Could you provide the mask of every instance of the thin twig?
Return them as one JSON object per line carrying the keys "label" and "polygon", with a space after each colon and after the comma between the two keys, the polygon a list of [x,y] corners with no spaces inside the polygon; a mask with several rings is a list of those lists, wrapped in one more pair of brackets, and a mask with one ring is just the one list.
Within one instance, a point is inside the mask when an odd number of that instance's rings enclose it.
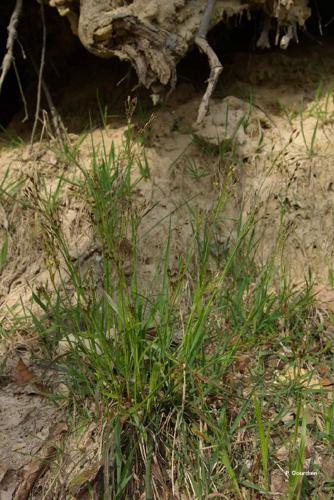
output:
{"label": "thin twig", "polygon": [[326,29],[334,20],[334,15],[325,25]]}
{"label": "thin twig", "polygon": [[[53,132],[58,141],[60,146],[63,151],[64,149],[64,142],[66,139],[67,132],[62,120],[55,106],[50,92],[43,77],[41,81],[42,88],[46,98],[51,116],[51,120],[53,128]],[[38,68],[32,54],[29,53],[32,65],[37,75],[39,74]],[[43,124],[43,131],[45,127],[46,122],[45,115],[43,119],[38,118]],[[48,132],[52,135],[52,130]],[[43,135],[42,131],[41,138]],[[44,111],[46,114],[48,112]]]}
{"label": "thin twig", "polygon": [[209,109],[209,102],[216,86],[220,75],[223,70],[223,67],[218,57],[215,52],[209,44],[206,37],[208,32],[212,15],[216,0],[208,0],[207,4],[199,29],[198,33],[195,39],[195,43],[206,56],[207,56],[210,68],[210,74],[206,91],[202,99],[199,109],[197,119],[197,123],[199,123],[203,120]]}
{"label": "thin twig", "polygon": [[13,53],[14,45],[17,35],[17,26],[20,15],[22,10],[23,0],[17,0],[16,3],[15,8],[13,12],[7,29],[8,31],[8,36],[6,46],[7,51],[3,59],[1,67],[0,86],[0,94],[2,89],[3,83],[8,72],[11,66],[13,59]]}
{"label": "thin twig", "polygon": [[31,147],[32,146],[34,139],[38,122],[40,110],[41,100],[41,95],[43,75],[44,67],[45,63],[46,43],[46,29],[45,18],[44,5],[42,1],[40,5],[41,10],[42,28],[42,46],[40,66],[38,76],[37,97],[35,114],[30,143]]}
{"label": "thin twig", "polygon": [[[62,120],[54,104],[51,94],[45,81],[43,76],[41,80],[41,85],[46,98],[51,116],[51,120],[53,128],[53,132],[58,140],[60,146],[64,151],[64,141],[66,140],[67,132]],[[32,52],[28,51],[29,58],[37,76],[39,75],[39,70],[35,61]],[[39,116],[37,119],[43,123],[43,131],[46,123],[44,116],[42,120]],[[41,137],[44,136],[42,132]],[[52,132],[49,131],[50,135]],[[45,111],[46,115],[48,113]]]}
{"label": "thin twig", "polygon": [[318,21],[318,26],[320,35],[323,36],[323,32],[322,21],[321,15],[318,3],[318,1],[316,1],[315,4],[315,9]]}
{"label": "thin twig", "polygon": [[18,85],[20,94],[24,109],[25,115],[23,119],[22,118],[22,123],[23,123],[28,120],[29,116],[28,110],[27,103],[24,93],[20,77],[15,61],[14,59],[13,64],[14,70],[15,72]]}
{"label": "thin twig", "polygon": [[37,98],[34,121],[30,143],[32,147],[40,114],[42,88],[45,95],[51,115],[51,119],[55,135],[57,138],[61,149],[64,150],[64,138],[66,135],[66,129],[57,111],[52,99],[51,94],[43,77],[45,63],[46,47],[46,38],[47,32],[45,18],[44,4],[41,2],[41,15],[43,32],[42,33],[42,44],[41,59],[39,71],[32,55],[31,58],[32,63],[38,77]]}
{"label": "thin twig", "polygon": [[45,96],[50,110],[52,123],[54,130],[54,132],[58,140],[60,146],[63,151],[65,146],[64,143],[64,138],[66,138],[66,129],[60,116],[54,104],[52,99],[51,94],[44,79],[42,79],[42,85]]}

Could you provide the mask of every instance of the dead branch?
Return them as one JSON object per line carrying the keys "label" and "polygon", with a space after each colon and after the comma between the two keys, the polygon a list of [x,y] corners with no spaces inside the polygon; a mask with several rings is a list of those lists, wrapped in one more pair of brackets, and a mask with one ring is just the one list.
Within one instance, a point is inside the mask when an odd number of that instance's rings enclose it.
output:
{"label": "dead branch", "polygon": [[210,74],[206,91],[202,99],[199,109],[197,119],[197,123],[199,123],[203,120],[209,109],[209,102],[216,86],[220,75],[223,70],[223,67],[217,55],[208,42],[206,36],[208,32],[212,14],[216,1],[217,0],[207,0],[207,5],[202,20],[198,33],[195,39],[195,43],[206,56],[207,56],[210,68]]}
{"label": "dead branch", "polygon": [[13,12],[7,29],[8,31],[8,36],[6,46],[7,51],[3,59],[1,67],[0,86],[0,94],[2,89],[3,83],[10,68],[13,60],[13,51],[15,42],[17,35],[17,26],[20,15],[22,10],[23,0],[17,0],[16,3],[15,8]]}

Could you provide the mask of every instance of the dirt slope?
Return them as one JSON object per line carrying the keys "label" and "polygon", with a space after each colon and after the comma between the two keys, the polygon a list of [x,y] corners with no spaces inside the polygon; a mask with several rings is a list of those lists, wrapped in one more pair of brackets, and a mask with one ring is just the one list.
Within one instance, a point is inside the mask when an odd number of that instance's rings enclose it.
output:
{"label": "dirt slope", "polygon": [[[180,255],[187,249],[192,229],[189,206],[198,211],[209,212],[225,185],[230,187],[224,219],[220,221],[218,248],[212,248],[213,266],[217,265],[216,257],[228,240],[234,236],[231,220],[258,208],[258,232],[263,234],[258,254],[259,263],[268,257],[279,232],[283,230],[286,241],[283,258],[292,280],[297,283],[303,281],[310,271],[318,285],[326,285],[333,270],[334,148],[333,134],[334,120],[334,45],[280,54],[254,55],[236,54],[233,83],[218,90],[209,115],[200,127],[192,129],[201,97],[190,84],[181,84],[165,105],[155,111],[145,148],[151,176],[139,185],[136,195],[139,203],[153,208],[140,226],[139,255],[143,289],[154,286],[155,270],[161,258],[170,226],[175,237],[172,244],[170,274],[176,269]],[[8,360],[0,395],[1,402],[0,434],[6,442],[0,456],[1,499],[8,498],[38,446],[38,442],[49,434],[51,418],[61,421],[61,415],[37,389],[23,389],[18,373],[22,356],[28,366],[30,362],[29,346],[22,348],[19,334],[4,341],[1,350],[3,361]],[[8,198],[0,204],[0,247],[8,235],[9,247],[8,262],[2,272],[0,286],[0,312],[3,326],[11,321],[11,309],[19,310],[30,302],[32,288],[48,283],[49,277],[43,254],[43,228],[38,227],[33,208],[19,206]],[[74,166],[62,160],[53,143],[43,142],[35,145],[31,152],[27,144],[13,148],[3,145],[0,154],[0,180],[6,176],[5,186],[20,179],[26,181],[21,196],[29,205],[31,184],[55,190],[58,177],[63,174],[70,178],[79,175]],[[74,196],[68,184],[61,193],[63,228],[74,260],[85,262],[98,254],[84,201]],[[107,148],[113,143],[119,148],[127,131],[123,121],[114,121],[102,131],[97,129],[91,133],[96,145],[101,144],[101,131]],[[91,138],[87,137],[80,146],[80,161],[89,167]],[[215,148],[218,136],[220,143],[227,143],[232,137],[236,146],[233,155],[228,147],[222,159]],[[72,133],[71,139],[74,145],[80,138]]]}

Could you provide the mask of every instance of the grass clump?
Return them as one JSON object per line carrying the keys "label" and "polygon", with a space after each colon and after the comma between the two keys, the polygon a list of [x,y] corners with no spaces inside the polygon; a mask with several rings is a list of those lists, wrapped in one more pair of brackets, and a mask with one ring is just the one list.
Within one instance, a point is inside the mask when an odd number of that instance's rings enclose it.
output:
{"label": "grass clump", "polygon": [[[257,245],[257,211],[244,220],[236,221],[235,236],[217,258],[212,255],[216,222],[221,219],[225,195],[217,196],[217,201],[211,212],[200,218],[192,210],[193,244],[180,256],[178,279],[171,281],[169,273],[172,232],[167,237],[162,258],[157,270],[160,281],[157,293],[142,284],[139,265],[140,225],[148,210],[135,201],[134,190],[145,178],[131,134],[127,135],[121,151],[92,148],[92,167],[86,170],[69,151],[70,160],[77,162],[80,179],[72,183],[78,194],[88,202],[91,221],[98,244],[94,258],[95,268],[86,270],[71,258],[66,240],[61,230],[59,194],[42,196],[36,192],[39,219],[44,231],[44,244],[50,267],[50,288],[40,287],[32,296],[42,311],[41,316],[31,311],[34,327],[44,341],[44,355],[49,356],[69,391],[68,399],[80,412],[84,420],[103,421],[103,478],[101,486],[105,498],[162,498],[166,497],[213,498],[225,495],[229,498],[251,498],[252,494],[271,495],[273,471],[277,471],[277,449],[286,446],[287,452],[280,465],[289,477],[286,485],[288,498],[301,498],[306,486],[303,476],[292,476],[292,470],[305,471],[307,445],[305,408],[317,405],[317,412],[327,396],[321,388],[315,391],[303,377],[306,366],[311,376],[319,356],[329,356],[330,346],[323,346],[321,352],[314,349],[321,331],[313,316],[312,286],[308,285],[302,290],[291,290],[284,278],[278,280],[274,256],[260,268],[255,261]],[[326,425],[322,432],[330,439],[334,406],[326,415]],[[292,367],[300,376],[288,377]],[[142,175],[135,179],[133,173],[135,169]],[[322,441],[314,428],[315,440]]]}

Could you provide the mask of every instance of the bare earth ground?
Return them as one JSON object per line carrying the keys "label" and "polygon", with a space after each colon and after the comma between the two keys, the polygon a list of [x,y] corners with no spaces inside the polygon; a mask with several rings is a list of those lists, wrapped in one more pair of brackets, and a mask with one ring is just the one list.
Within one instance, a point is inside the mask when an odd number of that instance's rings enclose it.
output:
{"label": "bare earth ground", "polygon": [[[326,47],[307,48],[302,52],[297,48],[286,53],[236,54],[232,82],[218,90],[209,115],[200,127],[191,131],[201,96],[190,83],[181,83],[167,103],[156,109],[145,147],[151,175],[137,187],[138,202],[154,209],[144,219],[140,229],[139,251],[143,288],[154,286],[154,272],[164,249],[170,222],[174,234],[170,272],[177,268],[178,258],[187,246],[191,233],[189,206],[202,212],[210,211],[225,179],[230,191],[225,210],[226,220],[221,222],[221,239],[211,251],[214,256],[234,234],[231,219],[258,207],[259,229],[264,235],[258,251],[258,261],[266,261],[280,230],[286,235],[283,260],[294,283],[301,283],[310,272],[331,309],[333,304],[326,291],[333,271],[334,147],[334,45]],[[9,499],[27,471],[31,474],[32,461],[45,452],[46,443],[55,436],[60,439],[64,430],[62,407],[53,404],[41,385],[46,373],[32,367],[31,354],[36,347],[36,340],[21,331],[2,342],[0,350],[4,368],[0,373],[0,438],[4,445],[0,450],[0,500]],[[48,281],[48,272],[43,257],[42,228],[36,225],[32,211],[10,203],[7,207],[0,204],[0,247],[9,229],[9,260],[1,275],[0,290],[0,314],[4,324],[10,320],[10,310],[22,311],[22,304],[29,305],[32,289]],[[79,175],[74,166],[65,163],[53,145],[46,142],[37,143],[31,152],[28,145],[10,147],[3,143],[0,155],[0,181],[9,169],[6,184],[22,178],[26,180],[22,193],[29,204],[29,185],[33,182],[54,190],[60,174],[72,179]],[[74,196],[70,186],[66,184],[62,193],[62,222],[73,259],[85,262],[94,257],[94,240],[84,201]],[[96,129],[91,133],[95,144],[102,144],[102,131],[107,148],[113,142],[119,147],[127,130],[123,120],[114,120],[103,129]],[[230,138],[235,132],[236,156],[229,171],[225,171],[216,159],[217,155],[208,145]],[[94,433],[91,429],[86,432],[86,445],[80,450],[73,437],[73,453],[78,463],[99,445],[94,439]],[[90,137],[86,137],[80,147],[80,162],[89,165]],[[249,114],[246,126],[238,127],[239,119]],[[83,482],[95,473],[86,467]],[[80,140],[79,135],[71,134],[73,145]],[[80,485],[73,485],[73,497]],[[202,176],[197,179],[193,169]],[[324,84],[319,92],[321,80]]]}

